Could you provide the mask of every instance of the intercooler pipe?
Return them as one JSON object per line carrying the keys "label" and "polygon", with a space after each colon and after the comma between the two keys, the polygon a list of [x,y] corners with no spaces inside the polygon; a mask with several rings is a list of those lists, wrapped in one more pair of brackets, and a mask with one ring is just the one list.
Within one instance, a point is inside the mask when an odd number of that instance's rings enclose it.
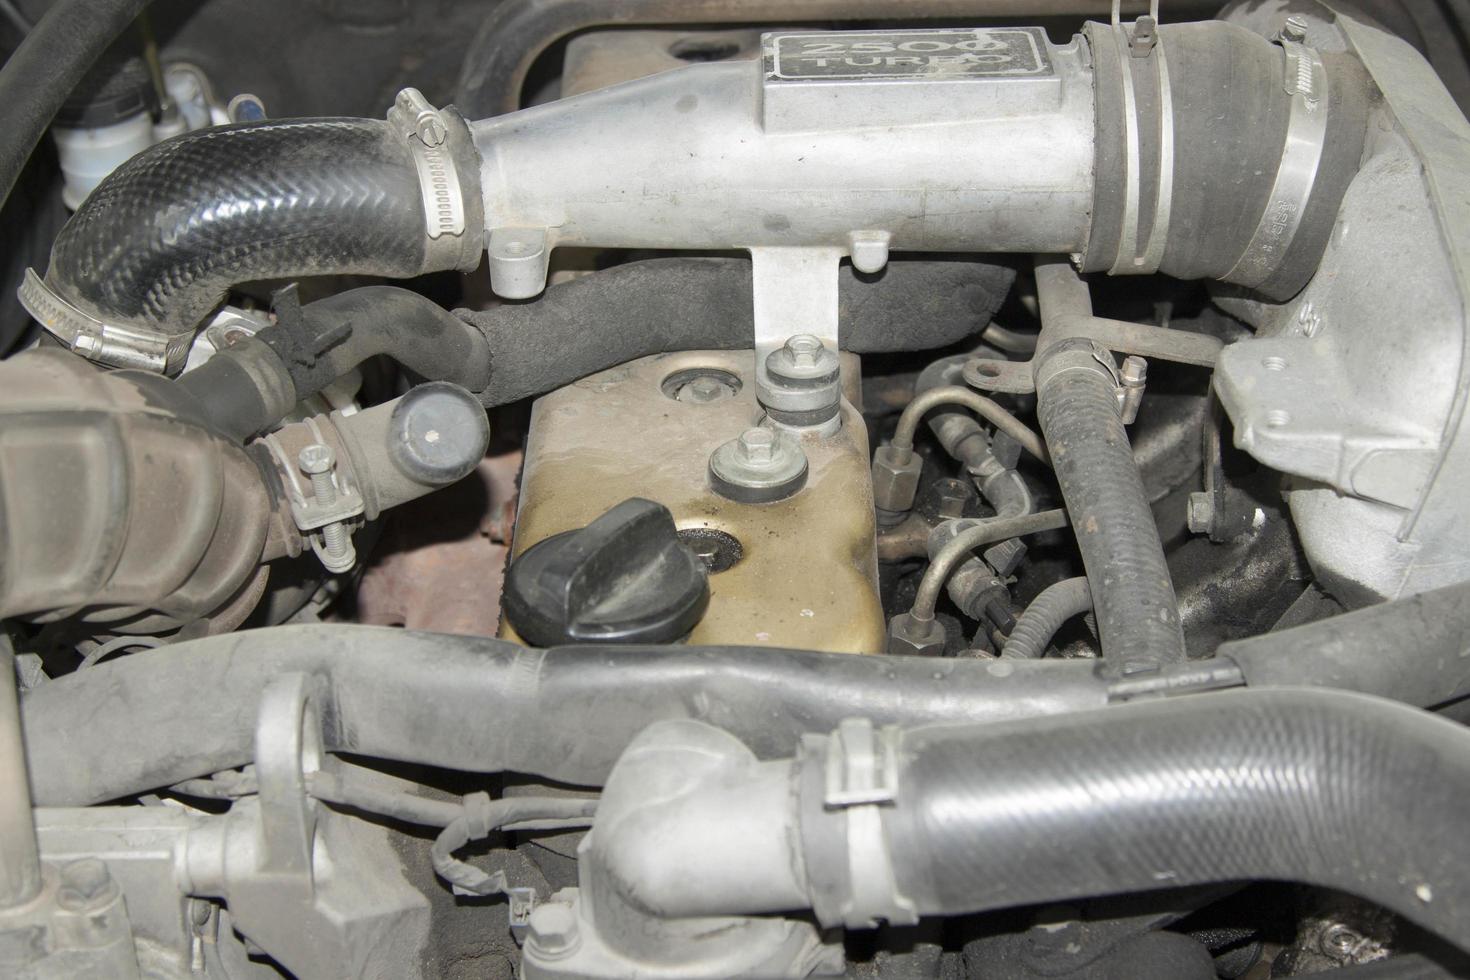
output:
{"label": "intercooler pipe", "polygon": [[[386,122],[344,119],[286,121],[202,130],[161,143],[126,163],[98,187],[57,238],[46,279],[28,275],[21,297],[40,322],[73,348],[109,365],[177,370],[192,332],[232,285],[251,280],[342,272],[401,277],[439,269],[471,269],[488,246],[491,287],[505,299],[530,299],[544,288],[549,255],[557,246],[752,251],[777,282],[794,269],[834,269],[843,253],[868,275],[882,268],[891,251],[1076,253],[1086,269],[1215,279],[1247,285],[1276,300],[1295,294],[1315,268],[1362,147],[1371,86],[1355,57],[1274,43],[1229,23],[1165,25],[1143,38],[1099,24],[1062,46],[1034,27],[922,42],[954,47],[948,59],[1003,47],[1005,71],[995,75],[982,58],[957,78],[938,72],[899,86],[857,71],[835,96],[813,45],[858,60],[840,34],[774,40],[782,71],[743,61],[701,64],[470,124],[405,89]],[[1305,168],[1314,179],[1278,190],[1277,173]],[[1306,138],[1321,150],[1307,163],[1285,155]],[[821,262],[788,261],[801,248],[820,250]]]}
{"label": "intercooler pipe", "polygon": [[[809,737],[794,759],[764,762],[727,735],[699,722],[664,722],[642,733],[609,776],[586,848],[594,907],[611,894],[648,913],[679,918],[812,911],[822,926],[861,927],[1124,893],[1257,879],[1296,882],[1345,891],[1382,906],[1465,950],[1470,950],[1470,849],[1457,846],[1470,779],[1470,731],[1453,722],[1385,700],[1332,691],[1231,691],[1052,717],[993,723],[882,729],[849,719],[827,738]],[[654,800],[636,791],[649,784],[664,789]]]}
{"label": "intercooler pipe", "polygon": [[355,274],[405,278],[437,270],[474,268],[482,253],[484,224],[477,175],[479,161],[462,118],[445,110],[423,134],[394,120],[300,119],[208,128],[166,140],[120,166],[91,193],[57,237],[44,281],[29,273],[20,293],[23,304],[45,327],[75,349],[102,363],[171,373],[180,368],[194,331],[234,285],[251,280],[335,274]]}
{"label": "intercooler pipe", "polygon": [[[832,731],[844,717],[865,717],[880,725],[995,721],[1069,712],[1223,684],[1330,685],[1432,707],[1470,694],[1470,586],[1458,585],[1225,647],[1225,656],[1109,680],[1089,661],[993,661],[828,654],[755,648],[579,647],[540,651],[493,639],[344,625],[277,627],[185,642],[128,656],[49,682],[27,693],[22,704],[27,757],[37,805],[86,805],[164,786],[251,762],[257,704],[267,682],[284,671],[303,671],[324,677],[330,701],[327,749],[477,772],[515,771],[582,785],[600,785],[630,739],[654,720],[697,718],[721,726],[766,760],[790,756],[805,733]],[[137,725],[138,704],[172,705],[146,727]]]}
{"label": "intercooler pipe", "polygon": [[1119,410],[1112,356],[1070,327],[1076,320],[1092,314],[1088,288],[1063,258],[1037,262],[1036,277],[1043,327],[1035,360],[1037,413],[1088,578],[1104,657],[1125,672],[1184,660],[1185,648],[1177,602],[1162,543]]}

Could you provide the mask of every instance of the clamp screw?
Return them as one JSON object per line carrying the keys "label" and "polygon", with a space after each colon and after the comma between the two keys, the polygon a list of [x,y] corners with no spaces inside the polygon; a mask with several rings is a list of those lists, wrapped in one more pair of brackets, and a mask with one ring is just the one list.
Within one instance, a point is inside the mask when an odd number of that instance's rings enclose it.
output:
{"label": "clamp screw", "polygon": [[1304,43],[1306,38],[1309,25],[1306,19],[1299,15],[1291,15],[1286,20],[1281,30],[1281,39],[1297,43]]}
{"label": "clamp screw", "polygon": [[[314,499],[317,504],[324,507],[332,505],[336,501],[337,493],[332,477],[332,472],[335,466],[335,453],[329,446],[322,444],[311,444],[302,449],[298,457],[298,462],[302,472],[310,476]],[[325,565],[332,571],[346,571],[355,561],[355,556],[345,524],[339,520],[321,527],[322,544]]]}
{"label": "clamp screw", "polygon": [[416,88],[409,87],[400,91],[395,100],[395,107],[413,121],[414,133],[426,146],[433,147],[441,145],[447,137],[447,129],[441,115]]}

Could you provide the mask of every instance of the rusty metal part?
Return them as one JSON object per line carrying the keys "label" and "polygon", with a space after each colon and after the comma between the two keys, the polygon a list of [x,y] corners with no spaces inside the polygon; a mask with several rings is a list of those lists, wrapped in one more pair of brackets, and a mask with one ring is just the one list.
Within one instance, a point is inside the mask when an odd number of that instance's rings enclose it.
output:
{"label": "rusty metal part", "polygon": [[391,512],[381,541],[361,579],[356,596],[356,619],[364,623],[465,635],[494,636],[499,626],[501,590],[515,508],[516,480],[523,459],[518,451],[485,458],[470,476],[448,488]]}
{"label": "rusty metal part", "polygon": [[[618,0],[512,0],[499,5],[484,21],[468,49],[458,82],[455,105],[471,119],[519,109],[526,77],[535,61],[559,40],[597,27],[620,28],[684,25],[783,24],[879,20],[988,19],[999,17],[1108,14],[1113,0],[931,0],[919,5],[910,0]],[[1218,0],[1176,0],[1171,14],[1182,17],[1187,10],[1203,11],[1218,6]],[[1128,12],[1147,12],[1148,0],[1124,0],[1121,7]]]}
{"label": "rusty metal part", "polygon": [[[751,351],[697,351],[647,357],[592,376],[539,399],[531,423],[513,552],[517,555],[551,535],[583,526],[626,498],[640,496],[668,506],[680,528],[712,528],[736,537],[743,552],[738,565],[711,577],[712,600],[707,614],[688,640],[692,644],[755,644],[843,652],[878,652],[884,648],[884,623],[876,579],[875,526],[864,423],[853,403],[858,401],[856,357],[843,354],[846,395],[841,431],[829,437],[802,436],[810,470],[806,487],[788,499],[767,504],[741,504],[718,497],[706,481],[710,452],[759,422],[763,414],[755,399],[754,356]],[[673,373],[700,368],[728,371],[742,380],[735,396],[704,404],[676,401],[662,391],[663,381]]]}
{"label": "rusty metal part", "polygon": [[928,538],[933,526],[928,520],[918,513],[910,513],[902,522],[891,528],[885,528],[879,534],[877,540],[877,554],[880,562],[894,562],[926,556]]}

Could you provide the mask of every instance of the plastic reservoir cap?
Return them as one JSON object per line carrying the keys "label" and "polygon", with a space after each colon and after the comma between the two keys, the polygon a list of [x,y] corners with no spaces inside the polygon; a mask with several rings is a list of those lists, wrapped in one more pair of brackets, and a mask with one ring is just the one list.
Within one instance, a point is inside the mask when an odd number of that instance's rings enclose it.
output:
{"label": "plastic reservoir cap", "polygon": [[489,444],[490,428],[486,411],[477,398],[465,388],[448,382],[436,381],[416,386],[403,395],[390,417],[389,454],[397,468],[411,479],[423,484],[440,485],[454,482],[469,474],[483,457]]}
{"label": "plastic reservoir cap", "polygon": [[542,647],[573,643],[670,643],[686,637],[703,616],[710,598],[705,564],[678,539],[672,515],[666,507],[645,499],[630,497],[585,527],[556,535],[535,544],[512,563],[506,575],[503,600],[507,621],[526,642]]}

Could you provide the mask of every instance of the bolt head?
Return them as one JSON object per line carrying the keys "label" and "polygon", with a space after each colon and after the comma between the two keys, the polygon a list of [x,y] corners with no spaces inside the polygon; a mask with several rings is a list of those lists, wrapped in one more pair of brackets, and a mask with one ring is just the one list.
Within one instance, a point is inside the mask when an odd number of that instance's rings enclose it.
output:
{"label": "bolt head", "polygon": [[560,955],[568,953],[575,949],[579,940],[579,925],[575,910],[568,905],[557,902],[549,902],[537,906],[531,913],[528,921],[529,939],[537,951],[543,955]]}
{"label": "bolt head", "polygon": [[111,894],[112,880],[106,864],[98,858],[86,858],[68,863],[60,872],[60,885],[57,898],[62,907],[73,910],[93,907],[105,901]]}
{"label": "bolt head", "polygon": [[1192,533],[1201,534],[1209,534],[1215,524],[1215,509],[1212,495],[1206,492],[1194,492],[1189,495],[1186,514],[1187,526]]}
{"label": "bolt head", "polygon": [[745,431],[738,439],[738,454],[740,459],[747,464],[757,466],[769,465],[773,461],[777,436],[771,430],[756,427]]}
{"label": "bolt head", "polygon": [[298,457],[298,462],[301,469],[306,474],[313,475],[330,472],[335,464],[335,454],[331,447],[321,444],[311,444],[302,449]]}
{"label": "bolt head", "polygon": [[1131,355],[1124,359],[1120,371],[1120,377],[1124,385],[1131,387],[1138,387],[1146,384],[1148,361],[1141,356]]}
{"label": "bolt head", "polygon": [[766,371],[776,383],[794,384],[800,387],[834,385],[838,378],[840,365],[837,353],[826,346],[819,337],[809,334],[796,334],[787,339],[784,345],[766,357]]}
{"label": "bolt head", "polygon": [[703,375],[690,380],[679,389],[676,395],[676,401],[693,404],[707,404],[722,400],[735,394],[729,384],[714,376]]}
{"label": "bolt head", "polygon": [[1307,20],[1299,15],[1291,15],[1286,20],[1280,33],[1283,39],[1297,43],[1305,42],[1309,26]]}

